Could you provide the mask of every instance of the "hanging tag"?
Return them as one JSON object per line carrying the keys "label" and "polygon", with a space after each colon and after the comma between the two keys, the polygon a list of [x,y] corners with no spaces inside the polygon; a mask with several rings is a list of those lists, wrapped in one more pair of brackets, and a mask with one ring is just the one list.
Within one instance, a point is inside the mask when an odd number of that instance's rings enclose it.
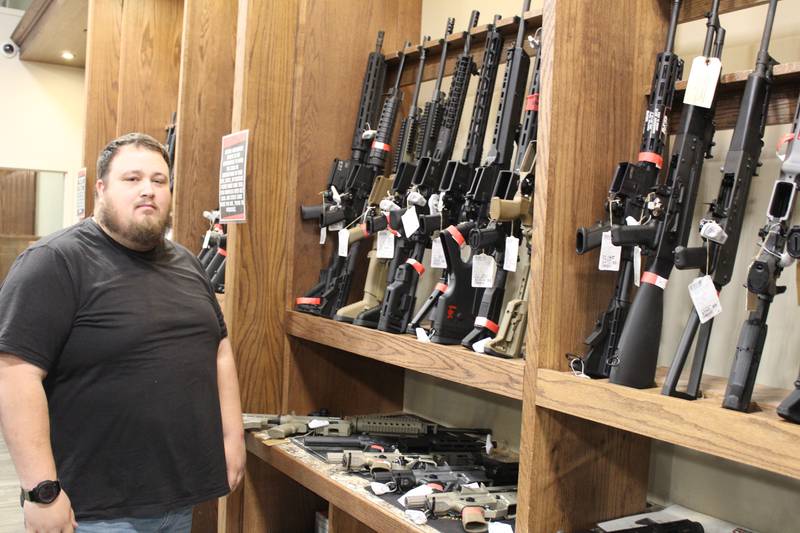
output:
{"label": "hanging tag", "polygon": [[423,328],[419,327],[418,326],[415,330],[416,336],[417,336],[417,340],[424,343],[429,343],[431,342],[427,333]]}
{"label": "hanging tag", "polygon": [[447,263],[442,244],[440,239],[438,237],[433,239],[432,243],[431,264],[431,268],[447,268]]}
{"label": "hanging tag", "polygon": [[371,482],[369,485],[374,494],[379,496],[385,494],[393,492],[387,484],[383,483],[375,482]]}
{"label": "hanging tag", "polygon": [[694,58],[688,80],[683,101],[685,104],[708,108],[712,105],[722,66],[719,58],[708,58],[700,56]]}
{"label": "hanging tag", "polygon": [[491,339],[490,337],[486,337],[486,338],[480,340],[472,344],[472,349],[477,353],[481,353],[481,354],[485,353],[485,344]]}
{"label": "hanging tag", "polygon": [[392,259],[394,256],[394,236],[390,231],[382,230],[377,233],[377,258],[382,259]]}
{"label": "hanging tag", "polygon": [[472,270],[471,283],[473,288],[491,288],[494,280],[496,264],[493,257],[486,254],[480,254],[473,257],[472,262]]}
{"label": "hanging tag", "polygon": [[341,257],[347,257],[348,253],[349,237],[349,230],[345,229],[342,229],[338,231],[339,240],[338,245],[338,255]]}
{"label": "hanging tag", "polygon": [[307,424],[309,429],[316,429],[330,425],[330,422],[327,420],[317,419],[313,419]]}
{"label": "hanging tag", "polygon": [[406,237],[410,237],[418,230],[420,226],[415,206],[410,206],[402,216],[401,219]]}
{"label": "hanging tag", "polygon": [[210,229],[205,232],[204,240],[202,245],[202,249],[205,249],[209,247],[210,238],[212,233]]}
{"label": "hanging tag", "polygon": [[599,260],[598,269],[602,271],[619,271],[622,247],[613,245],[610,230],[602,233],[601,250]]}
{"label": "hanging tag", "polygon": [[491,433],[486,435],[485,446],[485,450],[486,454],[490,454],[493,449],[494,449],[494,445],[492,441],[492,437]]}
{"label": "hanging tag", "polygon": [[512,272],[516,272],[519,247],[519,238],[512,236],[510,236],[505,238],[505,250],[503,268],[505,271]]}
{"label": "hanging tag", "polygon": [[689,290],[691,299],[698,314],[701,323],[704,323],[718,315],[722,312],[721,304],[716,289],[710,276],[706,275],[697,278],[689,284]]}
{"label": "hanging tag", "polygon": [[635,286],[639,287],[641,282],[641,249],[639,246],[635,246],[633,250],[633,268],[634,282]]}
{"label": "hanging tag", "polygon": [[320,236],[319,243],[320,245],[324,245],[327,239],[327,227],[322,227],[320,230]]}

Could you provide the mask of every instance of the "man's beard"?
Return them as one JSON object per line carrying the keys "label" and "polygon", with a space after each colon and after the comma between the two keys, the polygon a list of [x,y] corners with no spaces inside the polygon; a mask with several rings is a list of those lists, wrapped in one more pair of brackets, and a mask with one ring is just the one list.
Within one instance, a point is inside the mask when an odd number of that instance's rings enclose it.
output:
{"label": "man's beard", "polygon": [[152,249],[162,244],[169,225],[170,217],[168,211],[164,217],[150,216],[139,222],[132,220],[126,225],[119,220],[119,216],[115,208],[107,202],[100,202],[97,217],[100,223],[111,231],[125,239],[146,249]]}

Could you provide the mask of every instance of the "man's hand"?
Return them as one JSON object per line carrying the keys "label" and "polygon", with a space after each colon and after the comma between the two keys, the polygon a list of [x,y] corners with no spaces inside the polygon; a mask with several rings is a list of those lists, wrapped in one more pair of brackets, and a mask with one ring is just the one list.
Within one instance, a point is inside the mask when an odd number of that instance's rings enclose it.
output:
{"label": "man's hand", "polygon": [[239,485],[243,478],[246,459],[246,451],[243,436],[236,436],[224,439],[224,447],[226,460],[228,484],[232,493]]}
{"label": "man's hand", "polygon": [[62,490],[56,499],[52,503],[48,504],[35,503],[25,500],[23,508],[25,527],[26,533],[71,533],[77,528],[77,524],[70,500],[66,493]]}

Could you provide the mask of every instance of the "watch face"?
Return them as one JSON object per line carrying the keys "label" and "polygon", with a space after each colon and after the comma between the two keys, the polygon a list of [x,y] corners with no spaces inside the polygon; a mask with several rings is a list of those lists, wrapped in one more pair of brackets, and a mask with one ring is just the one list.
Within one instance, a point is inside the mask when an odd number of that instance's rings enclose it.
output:
{"label": "watch face", "polygon": [[60,491],[60,484],[56,481],[44,481],[37,486],[35,490],[37,498],[41,503],[50,503],[56,499]]}

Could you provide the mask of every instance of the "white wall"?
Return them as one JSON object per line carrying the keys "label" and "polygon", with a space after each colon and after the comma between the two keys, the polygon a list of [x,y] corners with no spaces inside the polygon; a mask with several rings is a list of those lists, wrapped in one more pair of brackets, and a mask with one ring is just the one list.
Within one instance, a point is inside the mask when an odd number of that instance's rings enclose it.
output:
{"label": "white wall", "polygon": [[[66,172],[68,176],[64,196],[65,225],[74,221],[75,205],[74,185],[76,172],[81,167],[82,157],[84,117],[84,69],[38,63],[20,61],[19,56],[10,59],[0,55],[0,167],[17,168]],[[8,40],[22,15],[22,11],[0,8],[0,42]]]}
{"label": "white wall", "polygon": [[59,230],[64,226],[64,197],[65,175],[59,172],[39,171],[36,177],[36,202],[35,235],[44,236]]}

